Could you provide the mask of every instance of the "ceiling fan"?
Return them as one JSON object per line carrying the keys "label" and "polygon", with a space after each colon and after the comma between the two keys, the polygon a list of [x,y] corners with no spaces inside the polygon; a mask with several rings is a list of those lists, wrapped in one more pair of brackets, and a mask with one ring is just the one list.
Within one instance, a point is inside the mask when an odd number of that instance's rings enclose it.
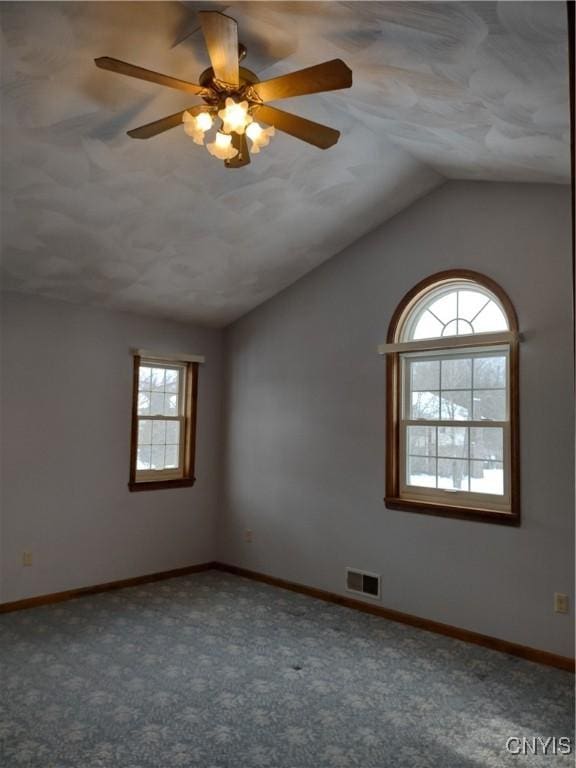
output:
{"label": "ceiling fan", "polygon": [[276,129],[322,149],[332,146],[338,141],[340,134],[337,130],[270,106],[266,102],[302,95],[352,87],[352,72],[342,60],[336,59],[261,82],[254,72],[239,66],[247,52],[245,46],[238,44],[237,20],[216,11],[200,11],[199,15],[206,45],[212,66],[201,73],[196,84],[149,70],[109,57],[95,58],[95,64],[100,68],[187,92],[203,98],[204,104],[196,105],[127,132],[132,138],[147,139],[182,124],[186,133],[198,144],[204,144],[206,133],[222,121],[213,141],[206,144],[208,151],[214,156],[225,161],[226,168],[235,168],[250,164],[247,136],[251,141],[251,152],[256,153],[267,144]]}

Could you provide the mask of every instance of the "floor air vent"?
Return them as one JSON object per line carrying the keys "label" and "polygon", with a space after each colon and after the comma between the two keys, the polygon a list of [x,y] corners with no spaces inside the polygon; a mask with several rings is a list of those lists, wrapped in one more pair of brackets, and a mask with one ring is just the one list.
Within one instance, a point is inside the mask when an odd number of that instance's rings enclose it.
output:
{"label": "floor air vent", "polygon": [[346,568],[346,590],[375,598],[379,598],[380,594],[380,576],[378,575],[350,568]]}

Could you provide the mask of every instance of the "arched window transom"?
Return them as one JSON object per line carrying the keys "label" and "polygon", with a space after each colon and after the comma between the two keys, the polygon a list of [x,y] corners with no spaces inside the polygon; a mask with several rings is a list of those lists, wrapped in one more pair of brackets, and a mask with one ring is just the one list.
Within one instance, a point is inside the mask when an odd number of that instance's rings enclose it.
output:
{"label": "arched window transom", "polygon": [[438,286],[425,294],[411,310],[402,327],[401,341],[436,338],[459,335],[465,335],[510,330],[505,312],[496,296],[490,291],[471,281],[461,281],[451,284]]}

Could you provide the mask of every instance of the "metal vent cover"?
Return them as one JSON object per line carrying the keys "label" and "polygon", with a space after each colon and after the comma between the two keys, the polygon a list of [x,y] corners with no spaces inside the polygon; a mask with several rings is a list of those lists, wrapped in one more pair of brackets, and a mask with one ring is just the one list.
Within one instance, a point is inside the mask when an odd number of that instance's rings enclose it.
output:
{"label": "metal vent cover", "polygon": [[378,599],[380,596],[380,575],[346,567],[346,587],[347,591],[356,593]]}

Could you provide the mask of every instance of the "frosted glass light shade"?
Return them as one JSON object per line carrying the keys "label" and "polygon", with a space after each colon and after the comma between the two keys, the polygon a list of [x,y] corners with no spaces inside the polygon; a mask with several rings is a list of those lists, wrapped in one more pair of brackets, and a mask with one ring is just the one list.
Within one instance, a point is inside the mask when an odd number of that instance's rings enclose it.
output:
{"label": "frosted glass light shade", "polygon": [[206,132],[212,127],[213,121],[212,116],[207,112],[202,112],[195,117],[197,128]]}
{"label": "frosted glass light shade", "polygon": [[222,130],[226,133],[236,132],[241,135],[245,132],[246,126],[252,123],[253,118],[248,113],[249,101],[235,102],[233,98],[227,97],[225,103],[225,107],[218,111],[218,116],[222,119],[223,123]]}
{"label": "frosted glass light shade", "polygon": [[257,122],[253,122],[246,127],[246,135],[252,140],[251,152],[254,154],[260,152],[261,148],[268,145],[271,137],[275,134],[275,130],[273,126],[263,129]]}
{"label": "frosted glass light shade", "polygon": [[226,160],[234,158],[238,153],[238,149],[237,149],[231,145],[232,136],[217,131],[216,137],[214,142],[206,144],[206,147],[210,154],[219,159]]}
{"label": "frosted glass light shade", "polygon": [[186,111],[183,115],[184,132],[193,139],[196,144],[203,145],[205,136],[205,132],[211,128],[213,124],[213,117],[207,112],[202,112],[195,116]]}

